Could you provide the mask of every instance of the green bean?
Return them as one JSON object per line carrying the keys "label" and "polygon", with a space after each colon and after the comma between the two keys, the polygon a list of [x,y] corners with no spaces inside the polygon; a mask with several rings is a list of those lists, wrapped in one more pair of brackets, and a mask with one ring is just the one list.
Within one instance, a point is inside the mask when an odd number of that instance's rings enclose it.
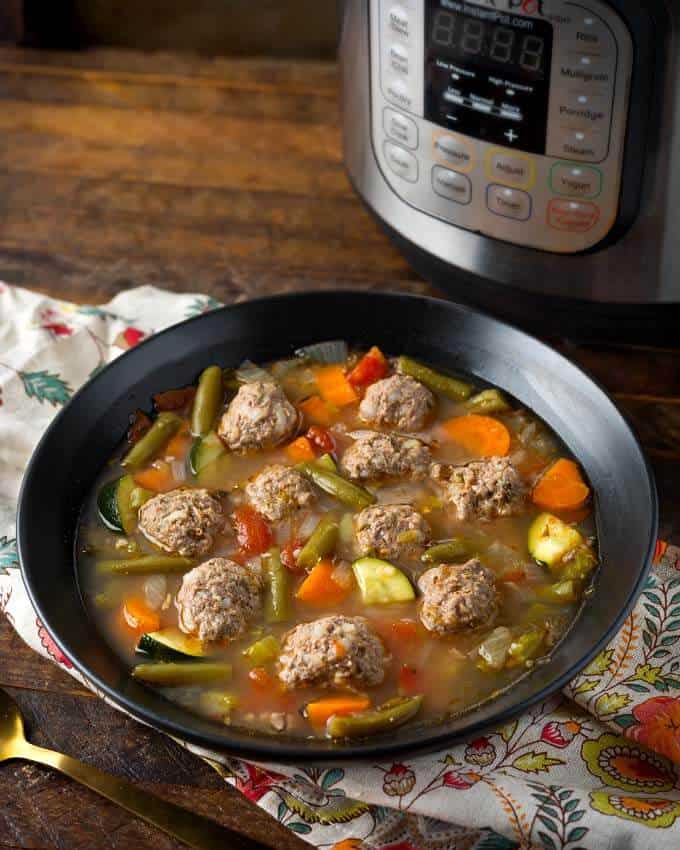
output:
{"label": "green bean", "polygon": [[503,394],[498,389],[488,389],[468,399],[465,403],[465,408],[472,413],[481,414],[499,413],[510,410],[510,406]]}
{"label": "green bean", "polygon": [[232,669],[231,664],[219,662],[194,662],[176,662],[146,663],[135,666],[132,671],[133,678],[162,686],[185,685],[200,684],[213,681],[231,679]]}
{"label": "green bean", "polygon": [[264,555],[262,560],[268,579],[268,590],[265,602],[265,615],[267,622],[272,623],[284,622],[290,619],[291,613],[290,575],[281,562],[279,547],[273,547]]}
{"label": "green bean", "polygon": [[299,470],[322,490],[350,507],[359,510],[367,507],[375,502],[375,497],[369,491],[350,482],[338,474],[312,463],[307,462],[299,465]]}
{"label": "green bean", "polygon": [[440,393],[456,401],[464,401],[471,396],[473,389],[471,385],[447,375],[437,372],[426,366],[406,356],[401,356],[398,360],[398,370],[403,374],[411,376],[432,390]]}
{"label": "green bean", "polygon": [[217,366],[212,366],[205,369],[200,377],[192,409],[191,426],[191,431],[194,436],[202,437],[210,432],[218,414],[224,397],[224,393],[221,368]]}
{"label": "green bean", "polygon": [[127,468],[134,469],[144,464],[160,451],[162,447],[166,444],[179,428],[182,422],[179,416],[171,412],[161,412],[149,430],[130,450],[122,460],[122,465]]}
{"label": "green bean", "polygon": [[337,465],[332,457],[329,453],[325,453],[317,458],[313,463],[318,466],[322,468],[326,469],[332,472],[337,472]]}
{"label": "green bean", "polygon": [[392,699],[376,709],[351,715],[334,715],[327,722],[327,731],[330,736],[335,738],[346,737],[364,737],[390,730],[406,722],[415,716],[420,709],[423,699],[422,694],[410,697]]}
{"label": "green bean", "polygon": [[110,560],[99,561],[96,566],[98,572],[111,574],[138,575],[161,573],[184,573],[195,565],[196,561],[185,557],[154,555],[148,555],[132,559]]}
{"label": "green bean", "polygon": [[435,544],[426,550],[421,557],[422,561],[427,564],[439,564],[458,560],[469,557],[473,551],[470,542],[462,538],[453,538],[453,539]]}
{"label": "green bean", "polygon": [[536,592],[539,598],[544,601],[556,604],[572,603],[578,601],[580,587],[577,581],[571,579],[569,580],[561,581],[555,584],[538,588]]}
{"label": "green bean", "polygon": [[508,651],[508,655],[506,665],[509,668],[526,665],[526,663],[535,657],[543,644],[545,635],[545,629],[532,628],[518,637],[512,642]]}
{"label": "green bean", "polygon": [[297,559],[298,565],[306,570],[312,569],[320,559],[330,554],[334,551],[337,544],[339,533],[339,526],[336,518],[329,514],[320,519],[314,531],[301,550]]}
{"label": "green bean", "polygon": [[590,549],[586,547],[581,547],[566,559],[562,561],[562,566],[560,570],[560,576],[561,580],[574,580],[585,581],[598,564],[598,559],[594,552]]}
{"label": "green bean", "polygon": [[280,644],[276,637],[272,635],[267,635],[254,643],[246,649],[242,653],[253,667],[262,667],[274,661],[278,657],[280,650]]}

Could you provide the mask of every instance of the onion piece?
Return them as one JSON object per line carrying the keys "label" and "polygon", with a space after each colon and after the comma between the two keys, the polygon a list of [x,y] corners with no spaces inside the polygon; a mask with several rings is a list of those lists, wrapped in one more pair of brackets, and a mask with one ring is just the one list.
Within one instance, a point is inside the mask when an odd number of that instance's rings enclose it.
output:
{"label": "onion piece", "polygon": [[165,601],[167,594],[167,580],[165,575],[158,574],[149,576],[145,581],[143,587],[145,600],[150,609],[156,611],[161,610]]}
{"label": "onion piece", "polygon": [[297,357],[328,365],[342,363],[346,363],[349,352],[347,342],[339,340],[333,340],[317,343],[297,349],[294,353]]}
{"label": "onion piece", "polygon": [[509,650],[513,640],[512,632],[507,627],[498,627],[492,631],[490,635],[478,646],[474,654],[482,661],[487,669],[493,671],[500,671],[506,663]]}
{"label": "onion piece", "polygon": [[271,374],[261,367],[249,360],[245,360],[241,364],[235,371],[235,377],[241,383],[251,383],[256,382],[275,383],[275,379]]}

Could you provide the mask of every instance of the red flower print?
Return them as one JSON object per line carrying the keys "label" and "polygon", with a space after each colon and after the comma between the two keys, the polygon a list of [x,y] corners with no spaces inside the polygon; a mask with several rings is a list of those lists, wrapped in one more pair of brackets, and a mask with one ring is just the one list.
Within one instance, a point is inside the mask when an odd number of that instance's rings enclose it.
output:
{"label": "red flower print", "polygon": [[647,700],[634,708],[632,713],[639,725],[629,728],[625,733],[631,738],[666,756],[675,762],[680,764],[680,698],[658,696]]}
{"label": "red flower print", "polygon": [[653,557],[653,563],[655,564],[659,563],[667,551],[668,545],[665,541],[657,540]]}
{"label": "red flower print", "polygon": [[146,333],[140,329],[130,326],[120,333],[117,336],[114,341],[114,345],[123,349],[128,349],[137,345],[141,340],[145,338]]}
{"label": "red flower print", "polygon": [[447,771],[442,778],[443,785],[449,787],[461,790],[470,789],[479,778],[478,774],[470,773],[464,774],[460,774],[453,771]]}
{"label": "red flower print", "polygon": [[36,619],[36,625],[38,629],[38,634],[42,646],[53,659],[68,669],[72,669],[73,666],[71,662],[61,651],[51,637],[43,625],[40,620]]}
{"label": "red flower print", "polygon": [[53,337],[70,336],[73,332],[72,328],[62,321],[59,321],[59,314],[51,308],[47,308],[40,313],[40,327],[52,334]]}
{"label": "red flower print", "polygon": [[574,738],[581,730],[581,725],[575,721],[560,722],[554,721],[550,721],[543,729],[541,733],[541,739],[542,741],[558,748],[565,748],[572,742]]}
{"label": "red flower print", "polygon": [[496,756],[496,750],[493,744],[485,737],[480,737],[469,744],[466,748],[464,756],[465,761],[482,767],[487,766],[493,762]]}
{"label": "red flower print", "polygon": [[246,762],[241,762],[242,766],[246,769],[249,778],[245,779],[236,774],[236,787],[240,791],[249,799],[254,802],[259,801],[271,788],[274,785],[284,777],[276,773],[264,770]]}
{"label": "red flower print", "polygon": [[389,796],[402,796],[410,793],[415,785],[416,779],[415,775],[412,769],[403,764],[396,763],[384,774],[383,787],[383,792]]}

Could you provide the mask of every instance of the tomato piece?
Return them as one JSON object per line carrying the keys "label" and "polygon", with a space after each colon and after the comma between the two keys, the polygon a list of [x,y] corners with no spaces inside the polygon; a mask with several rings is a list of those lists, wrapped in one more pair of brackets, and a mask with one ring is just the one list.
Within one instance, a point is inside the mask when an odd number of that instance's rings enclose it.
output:
{"label": "tomato piece", "polygon": [[180,410],[187,406],[193,399],[196,393],[196,388],[192,386],[170,390],[157,394],[153,396],[154,405],[157,411],[175,411]]}
{"label": "tomato piece", "polygon": [[271,546],[272,536],[269,526],[263,517],[250,506],[246,505],[236,509],[233,514],[233,521],[237,542],[241,552],[247,555],[256,555],[264,553]]}
{"label": "tomato piece", "polygon": [[151,428],[152,422],[149,416],[141,410],[137,409],[132,416],[126,437],[128,444],[133,445],[138,442],[145,433]]}
{"label": "tomato piece", "polygon": [[419,672],[414,668],[407,664],[403,664],[400,670],[399,677],[399,689],[401,694],[408,695],[422,693],[423,687],[422,678]]}
{"label": "tomato piece", "polygon": [[253,686],[257,688],[266,689],[270,688],[272,684],[272,677],[263,667],[255,667],[248,672],[248,677]]}
{"label": "tomato piece", "polygon": [[330,453],[331,454],[335,452],[336,444],[332,434],[325,428],[317,425],[313,425],[308,430],[305,437],[318,449],[320,454]]}
{"label": "tomato piece", "polygon": [[393,622],[391,625],[391,631],[394,637],[401,641],[406,642],[413,641],[417,635],[417,625],[415,621],[407,619],[403,619]]}
{"label": "tomato piece", "polygon": [[349,375],[348,380],[353,386],[365,387],[385,377],[388,371],[388,362],[379,348],[374,346],[362,358]]}
{"label": "tomato piece", "polygon": [[300,573],[302,570],[297,563],[297,555],[302,547],[304,542],[297,538],[292,538],[281,548],[281,561],[286,568],[293,573]]}

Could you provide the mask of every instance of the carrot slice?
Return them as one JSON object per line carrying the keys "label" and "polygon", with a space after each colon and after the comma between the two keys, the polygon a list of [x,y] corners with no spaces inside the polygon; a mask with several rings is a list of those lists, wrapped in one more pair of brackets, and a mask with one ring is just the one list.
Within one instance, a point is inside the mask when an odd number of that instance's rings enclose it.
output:
{"label": "carrot slice", "polygon": [[304,602],[316,605],[328,605],[340,602],[347,596],[350,589],[342,586],[334,580],[333,575],[334,568],[331,559],[323,559],[312,569],[296,592],[296,598]]}
{"label": "carrot slice", "polygon": [[522,569],[517,569],[508,571],[500,575],[498,581],[503,582],[520,583],[526,580],[527,576],[526,571]]}
{"label": "carrot slice", "polygon": [[446,438],[460,445],[472,454],[479,457],[505,456],[509,452],[511,440],[510,433],[503,423],[491,417],[470,414],[465,416],[456,417],[443,423],[441,429]]}
{"label": "carrot slice", "polygon": [[170,465],[162,461],[157,461],[154,465],[134,474],[134,481],[145,489],[157,492],[164,492],[173,488],[175,481]]}
{"label": "carrot slice", "polygon": [[316,456],[314,449],[310,440],[303,436],[298,438],[286,446],[285,450],[288,457],[295,463],[300,463],[306,461],[314,460]]}
{"label": "carrot slice", "polygon": [[316,370],[315,377],[321,396],[326,402],[338,407],[343,407],[358,401],[358,395],[348,380],[342,367],[335,365],[322,367]]}
{"label": "carrot slice", "polygon": [[331,716],[338,715],[347,715],[367,710],[372,705],[369,697],[358,695],[329,697],[306,704],[306,715],[311,724],[316,727],[323,727]]}
{"label": "carrot slice", "polygon": [[123,608],[123,616],[125,621],[130,628],[136,631],[147,632],[152,632],[157,631],[160,627],[160,618],[158,614],[146,604],[143,600],[138,597],[131,597],[125,600]]}
{"label": "carrot slice", "polygon": [[189,423],[185,422],[170,440],[167,444],[164,451],[164,455],[172,457],[177,459],[181,459],[185,457],[191,444],[191,438],[189,434]]}
{"label": "carrot slice", "polygon": [[590,496],[590,489],[583,479],[579,467],[574,461],[563,458],[555,462],[544,474],[539,480],[533,490],[532,501],[541,509],[554,511],[575,510],[583,506]]}
{"label": "carrot slice", "polygon": [[308,421],[315,424],[324,426],[328,426],[332,423],[331,412],[325,402],[318,395],[314,395],[299,403],[298,407]]}

